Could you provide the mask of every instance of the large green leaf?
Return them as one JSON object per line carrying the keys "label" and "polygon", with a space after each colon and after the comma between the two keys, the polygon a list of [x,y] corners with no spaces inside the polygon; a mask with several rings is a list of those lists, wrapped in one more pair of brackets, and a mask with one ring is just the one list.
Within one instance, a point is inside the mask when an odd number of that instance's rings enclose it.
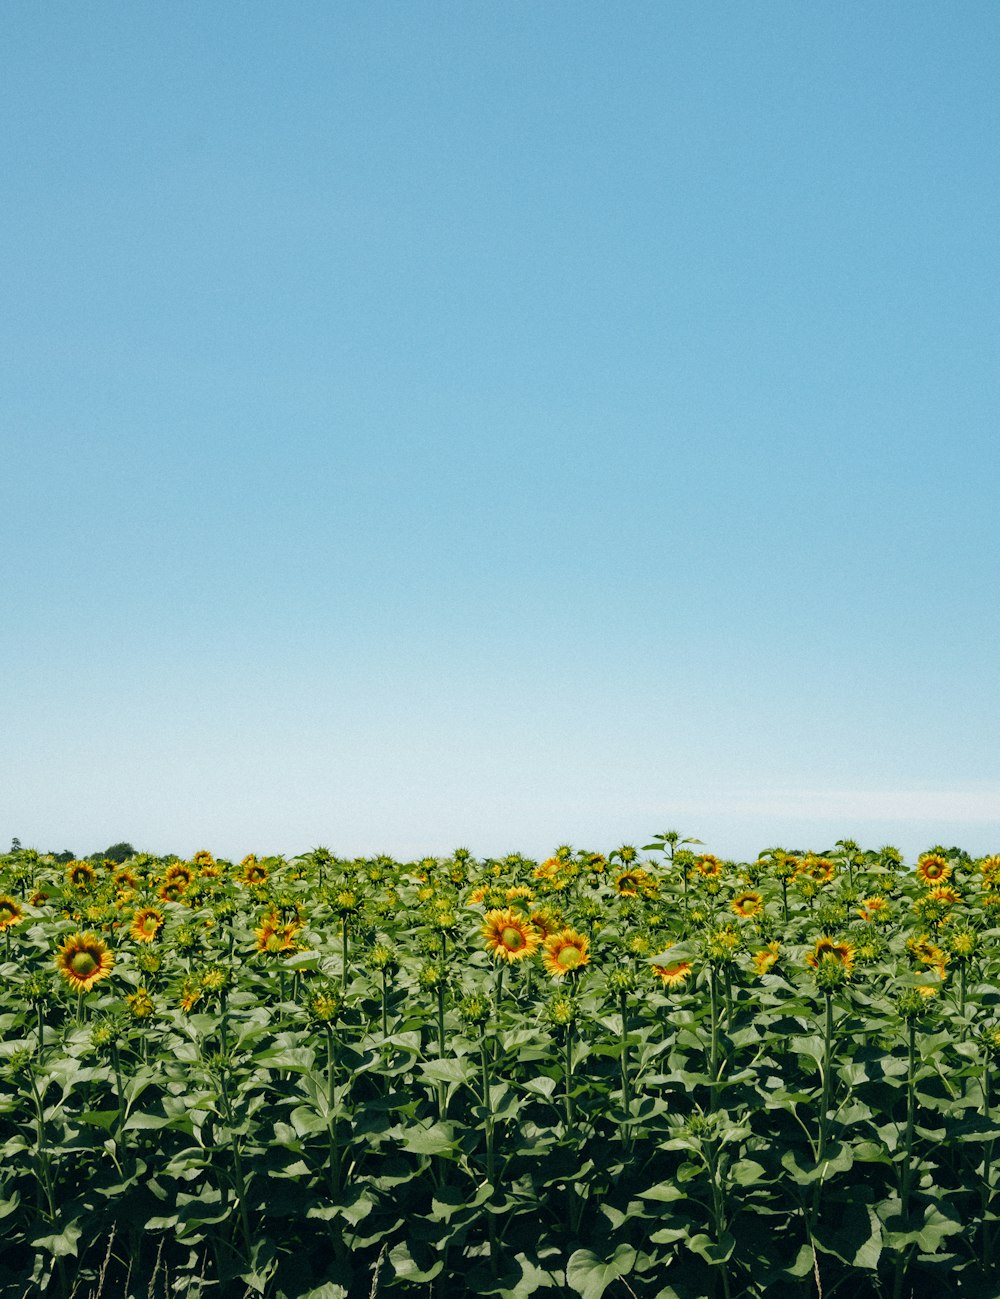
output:
{"label": "large green leaf", "polygon": [[566,1274],[567,1285],[584,1299],[601,1299],[606,1289],[613,1281],[630,1273],[634,1267],[637,1256],[636,1250],[624,1244],[620,1244],[610,1258],[602,1258],[588,1249],[578,1249],[569,1257]]}

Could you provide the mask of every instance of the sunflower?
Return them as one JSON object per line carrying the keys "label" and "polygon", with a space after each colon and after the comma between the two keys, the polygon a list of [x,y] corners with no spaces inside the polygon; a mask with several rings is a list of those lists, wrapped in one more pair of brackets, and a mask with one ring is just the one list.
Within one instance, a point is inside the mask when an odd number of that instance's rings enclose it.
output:
{"label": "sunflower", "polygon": [[877,919],[886,919],[888,905],[884,895],[871,895],[860,899],[858,914],[862,920],[869,923]]}
{"label": "sunflower", "polygon": [[68,937],[59,949],[55,959],[57,967],[72,989],[81,993],[89,991],[95,983],[109,975],[114,965],[114,956],[103,941],[92,933],[78,934]]}
{"label": "sunflower", "polygon": [[615,886],[619,895],[625,897],[636,897],[640,895],[651,898],[656,892],[656,883],[646,870],[639,867],[634,867],[619,874],[615,880]]}
{"label": "sunflower", "polygon": [[722,862],[715,856],[711,854],[704,854],[695,859],[694,870],[704,878],[718,878],[722,873]]}
{"label": "sunflower", "polygon": [[560,914],[547,908],[540,908],[530,913],[530,922],[543,941],[564,927]]}
{"label": "sunflower", "polygon": [[805,960],[810,967],[818,969],[823,961],[830,958],[840,964],[843,968],[845,973],[849,975],[853,969],[855,955],[853,945],[847,942],[839,943],[828,937],[822,937],[817,940],[814,950],[806,955]]}
{"label": "sunflower", "polygon": [[263,917],[261,925],[253,930],[257,941],[257,951],[271,954],[292,952],[298,949],[296,937],[302,927],[302,922],[295,920],[284,923],[278,913],[273,910]]}
{"label": "sunflower", "polygon": [[0,898],[0,931],[7,929],[22,922],[24,918],[24,912],[18,903],[11,897],[2,894]]}
{"label": "sunflower", "polygon": [[922,856],[918,861],[916,869],[916,874],[923,884],[929,887],[942,884],[949,878],[952,872],[952,868],[943,857],[937,854],[929,853]]}
{"label": "sunflower", "polygon": [[513,903],[519,901],[530,902],[534,900],[535,896],[534,892],[525,885],[510,887],[506,892],[505,896],[508,903]]}
{"label": "sunflower", "polygon": [[945,978],[947,974],[946,968],[951,956],[939,946],[931,942],[927,934],[907,939],[905,945],[907,952],[915,962],[925,965],[935,970],[941,979]]}
{"label": "sunflower", "polygon": [[200,867],[213,865],[215,860],[211,852],[204,850],[199,850],[194,855],[193,862]]}
{"label": "sunflower", "polygon": [[559,871],[563,863],[558,857],[550,857],[539,864],[533,873],[534,877],[540,879],[549,878]]}
{"label": "sunflower", "polygon": [[673,989],[682,987],[690,976],[692,971],[692,967],[690,961],[681,961],[669,966],[653,964],[652,969],[655,976],[668,988]]}
{"label": "sunflower", "polygon": [[157,897],[164,902],[179,902],[185,891],[185,886],[182,881],[176,879],[172,879],[165,882],[157,891]]}
{"label": "sunflower", "polygon": [[753,968],[760,977],[766,974],[779,959],[780,953],[780,942],[772,941],[764,948],[754,953],[752,959]]}
{"label": "sunflower", "polygon": [[746,891],[731,899],[730,906],[737,916],[744,918],[751,918],[760,914],[763,909],[763,900],[761,894],[755,891]]}
{"label": "sunflower", "polygon": [[196,979],[189,977],[184,982],[180,991],[179,1002],[181,1010],[186,1014],[191,1012],[203,996],[203,991]]}
{"label": "sunflower", "polygon": [[155,908],[147,907],[136,910],[129,932],[131,937],[137,942],[150,943],[155,941],[164,923],[163,913]]}
{"label": "sunflower", "polygon": [[559,978],[574,973],[589,963],[589,939],[570,928],[566,928],[545,939],[542,958],[545,968],[552,977]]}
{"label": "sunflower", "polygon": [[194,877],[194,873],[190,867],[183,863],[176,863],[168,867],[164,875],[164,883],[177,882],[181,883],[185,889],[192,883]]}
{"label": "sunflower", "polygon": [[531,956],[538,950],[541,940],[535,928],[524,914],[509,907],[487,911],[481,933],[487,950],[491,952],[496,960],[505,960],[509,965]]}
{"label": "sunflower", "polygon": [[96,880],[96,873],[93,866],[88,862],[75,860],[68,863],[66,869],[66,877],[69,884],[74,888],[85,889],[92,887]]}
{"label": "sunflower", "polygon": [[129,1013],[136,1019],[143,1019],[151,1017],[154,1013],[156,1007],[146,987],[140,987],[133,993],[126,995],[125,1002]]}
{"label": "sunflower", "polygon": [[949,885],[944,885],[931,890],[929,896],[935,901],[944,903],[948,905],[955,905],[961,901],[961,894]]}
{"label": "sunflower", "polygon": [[484,886],[481,885],[472,890],[467,900],[466,906],[476,906],[482,903],[485,899],[489,890]]}
{"label": "sunflower", "polygon": [[808,856],[800,863],[797,873],[808,877],[820,884],[826,883],[832,880],[835,874],[835,864],[828,859]]}
{"label": "sunflower", "polygon": [[252,887],[266,884],[269,874],[268,867],[255,859],[243,861],[239,881]]}

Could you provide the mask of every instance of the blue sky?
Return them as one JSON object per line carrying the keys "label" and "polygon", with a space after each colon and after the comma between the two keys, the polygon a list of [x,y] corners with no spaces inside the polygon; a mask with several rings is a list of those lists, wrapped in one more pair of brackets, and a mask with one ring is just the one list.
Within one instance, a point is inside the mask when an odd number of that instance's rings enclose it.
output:
{"label": "blue sky", "polygon": [[122,837],[153,851],[396,853],[549,851],[560,842],[606,850],[674,826],[730,857],[772,845],[824,847],[844,835],[914,853],[936,842],[1000,851],[998,526],[1000,12],[993,3],[553,3],[41,4],[10,0],[0,10],[0,439],[3,635],[0,639],[0,838],[88,853]]}

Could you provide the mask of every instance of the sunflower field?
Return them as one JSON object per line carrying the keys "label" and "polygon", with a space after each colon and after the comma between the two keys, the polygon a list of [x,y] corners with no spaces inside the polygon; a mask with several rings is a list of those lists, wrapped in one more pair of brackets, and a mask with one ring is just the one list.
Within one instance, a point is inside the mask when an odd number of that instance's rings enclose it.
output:
{"label": "sunflower field", "polygon": [[847,839],[818,854],[772,848],[750,863],[722,861],[673,831],[603,854],[560,847],[550,859],[476,859],[466,850],[417,862],[340,859],[321,847],[294,858],[134,857],[123,863],[65,862],[24,850],[0,857],[0,1297],[352,1299],[377,1295],[706,1299],[770,1296],[1000,1296],[1000,926],[1000,856],[975,859],[957,848],[933,847],[908,868],[895,848],[867,851]]}

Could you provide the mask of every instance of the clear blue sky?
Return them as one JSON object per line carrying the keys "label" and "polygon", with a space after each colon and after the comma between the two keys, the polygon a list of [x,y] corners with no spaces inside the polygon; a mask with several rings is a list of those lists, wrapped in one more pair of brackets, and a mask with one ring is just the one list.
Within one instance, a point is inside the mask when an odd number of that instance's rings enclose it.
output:
{"label": "clear blue sky", "polygon": [[1000,11],[995,3],[533,3],[49,3],[9,0],[0,8],[0,567],[0,839],[88,853],[122,837],[152,851],[294,852],[322,842],[340,853],[547,852],[561,841],[603,850],[674,826],[737,858],[774,843],[822,848],[841,835],[915,852],[937,841],[1000,852],[998,517],[1000,397]]}

